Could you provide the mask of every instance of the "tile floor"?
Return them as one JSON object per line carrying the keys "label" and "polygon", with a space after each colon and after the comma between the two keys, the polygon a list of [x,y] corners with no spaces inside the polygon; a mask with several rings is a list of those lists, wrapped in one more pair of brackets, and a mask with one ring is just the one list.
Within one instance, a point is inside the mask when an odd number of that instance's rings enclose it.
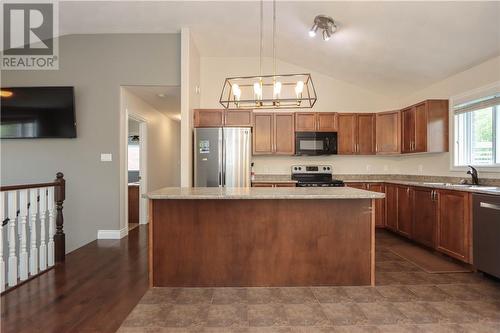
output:
{"label": "tile floor", "polygon": [[149,290],[125,321],[119,331],[123,333],[140,332],[154,333],[159,332],[318,332],[500,332],[500,282],[472,273],[429,274],[389,251],[387,247],[403,240],[383,231],[377,233],[376,270],[377,287],[316,287],[294,288],[156,288]]}

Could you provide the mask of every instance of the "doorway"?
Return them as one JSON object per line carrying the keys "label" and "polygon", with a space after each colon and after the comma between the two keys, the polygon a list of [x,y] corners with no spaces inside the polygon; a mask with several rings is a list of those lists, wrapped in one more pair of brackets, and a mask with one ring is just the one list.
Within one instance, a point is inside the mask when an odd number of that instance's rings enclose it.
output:
{"label": "doorway", "polygon": [[147,224],[147,200],[141,196],[147,192],[147,125],[146,120],[138,115],[132,114],[128,114],[127,157],[127,182],[128,188],[127,192],[128,196],[128,230],[131,230],[141,224]]}

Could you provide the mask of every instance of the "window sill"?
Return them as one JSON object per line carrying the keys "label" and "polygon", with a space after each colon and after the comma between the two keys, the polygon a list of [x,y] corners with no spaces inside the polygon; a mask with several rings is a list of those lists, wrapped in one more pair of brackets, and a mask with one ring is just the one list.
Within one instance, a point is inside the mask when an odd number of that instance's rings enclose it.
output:
{"label": "window sill", "polygon": [[[479,166],[471,165],[476,169],[481,172],[490,173],[500,173],[500,165],[483,166]],[[468,166],[451,166],[449,171],[461,172],[465,172],[469,170]]]}

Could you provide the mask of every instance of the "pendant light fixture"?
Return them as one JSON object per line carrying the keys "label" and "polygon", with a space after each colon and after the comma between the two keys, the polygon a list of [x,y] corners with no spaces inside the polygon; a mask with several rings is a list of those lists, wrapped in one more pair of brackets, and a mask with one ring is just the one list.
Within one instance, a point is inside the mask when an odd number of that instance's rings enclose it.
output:
{"label": "pendant light fixture", "polygon": [[273,0],[273,71],[272,75],[263,75],[263,0],[260,0],[260,44],[259,61],[260,71],[258,76],[246,76],[226,78],[223,87],[220,98],[221,105],[225,108],[256,109],[293,108],[312,108],[317,100],[316,92],[312,81],[311,74],[307,73],[293,74],[276,74],[276,0]]}

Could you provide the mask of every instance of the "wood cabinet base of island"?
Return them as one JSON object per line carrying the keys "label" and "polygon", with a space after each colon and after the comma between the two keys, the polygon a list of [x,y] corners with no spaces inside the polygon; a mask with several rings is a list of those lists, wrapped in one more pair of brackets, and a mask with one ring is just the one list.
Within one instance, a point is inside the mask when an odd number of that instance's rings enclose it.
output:
{"label": "wood cabinet base of island", "polygon": [[190,287],[319,286],[374,285],[375,230],[374,199],[280,199],[262,200],[234,199],[230,200],[176,199],[150,199],[150,222],[149,267],[150,285],[154,287]]}

